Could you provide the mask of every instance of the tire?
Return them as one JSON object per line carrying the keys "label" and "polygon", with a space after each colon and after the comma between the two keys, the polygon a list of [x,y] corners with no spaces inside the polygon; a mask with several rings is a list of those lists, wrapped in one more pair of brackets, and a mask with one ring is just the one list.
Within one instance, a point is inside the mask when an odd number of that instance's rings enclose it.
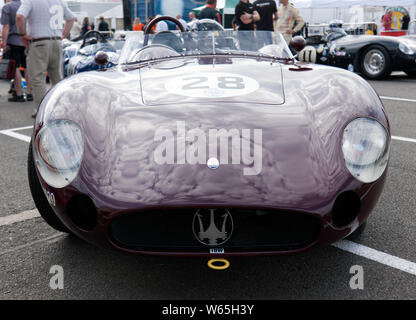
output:
{"label": "tire", "polygon": [[43,191],[37,175],[34,162],[32,148],[32,142],[30,142],[27,165],[29,185],[31,193],[37,209],[42,217],[46,222],[50,226],[55,229],[59,231],[67,233],[71,233],[69,229],[62,223],[56,215],[53,210],[50,206],[48,201]]}
{"label": "tire", "polygon": [[406,70],[405,72],[408,76],[415,77],[416,75],[416,69],[412,69],[414,70]]}
{"label": "tire", "polygon": [[364,231],[366,227],[367,223],[365,221],[363,224],[358,227],[355,231],[345,238],[348,240],[355,240],[359,239],[362,234]]}
{"label": "tire", "polygon": [[387,78],[391,74],[392,70],[392,66],[391,59],[390,55],[384,47],[376,45],[373,45],[364,50],[365,51],[361,54],[360,61],[360,65],[361,71],[366,78],[372,80],[379,80]]}

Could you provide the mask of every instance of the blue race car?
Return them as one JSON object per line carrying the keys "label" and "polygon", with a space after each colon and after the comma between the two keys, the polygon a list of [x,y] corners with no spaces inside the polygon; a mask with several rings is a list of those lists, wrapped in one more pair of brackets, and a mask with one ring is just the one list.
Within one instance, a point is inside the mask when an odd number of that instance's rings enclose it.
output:
{"label": "blue race car", "polygon": [[[115,66],[117,64],[121,50],[124,44],[124,38],[122,34],[118,34],[113,38],[111,38],[107,35],[94,30],[93,30],[86,33],[81,41],[78,41],[71,44],[67,44],[63,52],[64,70],[64,77],[66,77],[77,73],[108,68]],[[105,52],[108,56],[108,62],[103,65],[97,64],[95,60],[95,55],[100,52]]]}

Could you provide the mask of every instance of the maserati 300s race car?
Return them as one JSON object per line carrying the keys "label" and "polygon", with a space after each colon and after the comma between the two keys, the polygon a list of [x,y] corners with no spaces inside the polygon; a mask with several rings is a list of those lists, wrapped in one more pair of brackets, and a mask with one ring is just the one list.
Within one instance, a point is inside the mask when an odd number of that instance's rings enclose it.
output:
{"label": "maserati 300s race car", "polygon": [[[383,105],[375,91],[360,77],[348,71],[326,66],[298,64],[280,34],[255,32],[211,31],[185,32],[179,21],[169,18],[176,22],[182,32],[148,34],[156,20],[148,26],[146,33],[129,33],[118,66],[111,69],[87,72],[67,78],[49,91],[41,104],[35,124],[28,159],[28,171],[31,191],[38,210],[47,223],[58,230],[74,234],[91,243],[137,254],[163,254],[219,256],[296,253],[360,233],[370,213],[378,201],[385,181],[390,149],[390,127]],[[292,41],[293,49],[301,50],[303,38]]]}
{"label": "maserati 300s race car", "polygon": [[400,37],[365,35],[349,35],[342,28],[342,22],[334,22],[329,25],[329,30],[324,34],[312,35],[307,38],[308,45],[300,55],[305,59],[311,62],[315,63],[335,66],[357,72],[363,74],[366,78],[375,80],[384,79],[390,75],[393,71],[403,71],[411,76],[416,75],[416,34],[412,28],[409,28],[408,35]]}

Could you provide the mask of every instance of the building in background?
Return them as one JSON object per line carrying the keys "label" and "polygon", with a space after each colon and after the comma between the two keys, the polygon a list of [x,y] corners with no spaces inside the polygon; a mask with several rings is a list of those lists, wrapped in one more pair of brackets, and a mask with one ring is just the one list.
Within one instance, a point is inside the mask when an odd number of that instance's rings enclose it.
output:
{"label": "building in background", "polygon": [[96,15],[93,20],[96,26],[98,26],[99,21],[100,17],[103,17],[104,19],[108,24],[110,28],[110,29],[119,30],[123,30],[124,28],[124,17],[123,8],[122,4],[119,4],[119,5]]}
{"label": "building in background", "polygon": [[[70,9],[78,19],[78,21],[82,21],[83,17],[89,17],[90,21],[96,23],[95,18],[98,15],[110,11],[120,5],[121,5],[121,0],[74,0],[74,1],[70,0],[66,1]],[[109,23],[111,29],[112,28],[117,29],[117,25],[111,25],[112,19],[106,19],[107,23]],[[96,29],[99,26],[96,24]]]}

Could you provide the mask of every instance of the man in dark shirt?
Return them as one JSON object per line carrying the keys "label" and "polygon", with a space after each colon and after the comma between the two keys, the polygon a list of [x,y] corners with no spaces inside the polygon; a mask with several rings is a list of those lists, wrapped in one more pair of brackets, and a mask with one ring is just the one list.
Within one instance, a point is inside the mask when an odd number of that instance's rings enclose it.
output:
{"label": "man in dark shirt", "polygon": [[238,30],[250,30],[250,31],[254,30],[254,23],[260,20],[260,16],[259,14],[255,9],[254,5],[249,2],[249,0],[240,0],[240,2],[236,5],[235,12],[235,18],[238,26]]}
{"label": "man in dark shirt", "polygon": [[410,19],[410,18],[407,12],[405,10],[404,15],[402,19],[402,30],[408,30]]}
{"label": "man in dark shirt", "polygon": [[255,43],[254,32],[254,23],[260,20],[260,15],[255,9],[254,5],[249,2],[249,0],[240,0],[235,9],[235,20],[238,27],[238,37],[240,45],[240,49],[244,50],[253,51],[257,50],[257,47]]}
{"label": "man in dark shirt", "polygon": [[277,20],[277,9],[276,2],[273,0],[258,0],[254,2],[254,6],[255,10],[259,13],[260,17],[260,19],[256,24],[257,30],[270,31],[274,32],[274,20]]}
{"label": "man in dark shirt", "polygon": [[254,9],[258,12],[260,16],[260,20],[256,24],[256,30],[261,32],[257,33],[259,40],[259,46],[262,47],[265,45],[272,44],[273,42],[272,37],[272,33],[274,30],[274,21],[277,20],[278,15],[277,14],[277,6],[275,0],[258,0],[254,2]]}
{"label": "man in dark shirt", "polygon": [[100,22],[98,27],[98,31],[102,31],[107,32],[109,31],[109,27],[108,23],[104,20],[104,17],[100,17]]}
{"label": "man in dark shirt", "polygon": [[216,21],[221,24],[222,22],[220,13],[216,10],[217,0],[207,0],[206,5],[206,7],[200,11],[200,12],[198,15],[198,19],[211,19]]}

